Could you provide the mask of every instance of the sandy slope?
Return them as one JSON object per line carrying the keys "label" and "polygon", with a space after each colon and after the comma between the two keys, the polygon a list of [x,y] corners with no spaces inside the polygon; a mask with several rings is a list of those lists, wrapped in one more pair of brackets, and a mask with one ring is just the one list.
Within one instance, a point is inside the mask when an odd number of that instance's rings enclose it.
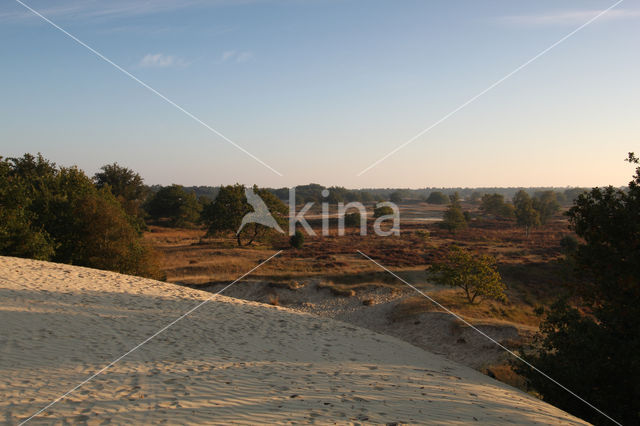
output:
{"label": "sandy slope", "polygon": [[[492,425],[505,422],[526,423],[576,424],[581,422],[559,410],[485,376],[396,339],[338,322],[256,303],[216,296],[213,300],[33,420],[33,424],[65,423],[115,424],[166,423],[331,423],[388,423],[392,422],[457,424],[476,421]],[[118,274],[51,263],[0,257],[0,421],[18,423],[211,295],[201,291]]]}

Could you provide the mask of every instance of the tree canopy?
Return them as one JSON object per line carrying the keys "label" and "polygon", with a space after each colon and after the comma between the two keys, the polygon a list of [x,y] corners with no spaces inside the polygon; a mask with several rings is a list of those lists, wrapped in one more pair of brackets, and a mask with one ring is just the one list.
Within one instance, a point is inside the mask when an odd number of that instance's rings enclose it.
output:
{"label": "tree canopy", "polygon": [[524,226],[527,237],[531,228],[536,227],[540,225],[540,217],[538,212],[534,207],[533,201],[527,192],[523,190],[519,190],[515,195],[513,199],[513,203],[515,210],[515,214],[518,225]]}
{"label": "tree canopy", "polygon": [[[540,328],[539,347],[525,355],[528,361],[579,395],[623,424],[640,424],[640,410],[638,404],[640,400],[640,310],[640,166],[625,191],[614,187],[596,188],[577,197],[574,205],[568,212],[570,227],[584,242],[571,252],[575,284],[569,287],[571,299],[563,298],[552,306]],[[598,424],[608,424],[608,419],[525,365],[519,365],[519,371],[527,377],[529,385],[543,396],[545,400],[588,421]],[[637,158],[631,152],[627,161],[638,164]]]}
{"label": "tree canopy", "polygon": [[485,255],[476,255],[460,247],[453,246],[444,261],[431,266],[429,273],[432,280],[439,284],[462,289],[469,303],[473,304],[477,301],[488,298],[498,300],[505,300],[505,286],[498,271],[495,258]]}
{"label": "tree canopy", "polygon": [[[202,214],[204,222],[208,225],[208,235],[219,233],[235,233],[238,245],[249,245],[269,232],[271,228],[258,223],[250,223],[243,227],[241,232],[237,233],[242,223],[243,217],[254,209],[247,201],[244,185],[236,184],[237,185],[222,186],[215,201],[205,207]],[[253,190],[263,201],[274,218],[280,225],[284,225],[288,209],[284,203],[270,191],[253,186]]]}
{"label": "tree canopy", "polygon": [[202,207],[194,193],[185,191],[181,185],[174,185],[163,187],[150,198],[145,207],[150,217],[156,220],[166,220],[171,226],[184,227],[192,226],[200,221],[200,214]]}
{"label": "tree canopy", "polygon": [[144,242],[138,230],[132,225],[132,221],[113,194],[106,188],[98,189],[82,171],[74,167],[69,168],[59,167],[40,156],[35,157],[27,153],[21,158],[0,159],[0,243],[0,254],[39,259],[116,271],[129,274],[161,278],[155,254]]}

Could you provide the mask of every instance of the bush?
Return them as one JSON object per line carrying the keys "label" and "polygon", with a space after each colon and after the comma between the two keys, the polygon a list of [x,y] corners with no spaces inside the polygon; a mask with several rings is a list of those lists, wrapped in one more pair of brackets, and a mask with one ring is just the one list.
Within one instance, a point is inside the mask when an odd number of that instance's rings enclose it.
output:
{"label": "bush", "polygon": [[569,255],[576,253],[579,245],[579,243],[576,237],[572,235],[565,235],[560,241],[560,246],[564,254]]}
{"label": "bush", "polygon": [[426,202],[432,204],[448,204],[449,202],[449,197],[448,197],[443,193],[439,191],[435,191],[430,193],[429,197],[427,198]]}
{"label": "bush", "polygon": [[427,240],[430,238],[430,233],[428,230],[424,230],[420,229],[415,232],[416,236],[426,241]]}
{"label": "bush", "polygon": [[378,218],[382,216],[393,215],[394,213],[393,209],[389,206],[383,206],[379,207],[374,208],[374,218]]}
{"label": "bush", "polygon": [[349,213],[344,216],[344,221],[345,227],[356,227],[360,226],[361,217],[360,213],[356,212],[352,213]]}
{"label": "bush", "polygon": [[456,201],[451,204],[451,205],[444,214],[442,225],[451,232],[454,232],[458,230],[463,229],[467,227],[467,222],[464,214],[459,203]]}
{"label": "bush", "polygon": [[304,239],[304,235],[301,231],[297,230],[296,230],[295,234],[290,237],[290,243],[291,247],[299,249],[303,247],[305,238]]}

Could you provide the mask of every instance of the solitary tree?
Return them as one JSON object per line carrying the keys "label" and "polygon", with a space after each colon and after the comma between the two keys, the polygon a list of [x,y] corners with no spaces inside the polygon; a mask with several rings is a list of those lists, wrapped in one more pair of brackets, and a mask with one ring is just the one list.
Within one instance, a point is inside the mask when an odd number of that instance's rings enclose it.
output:
{"label": "solitary tree", "polygon": [[526,191],[520,190],[514,195],[513,202],[517,223],[525,228],[525,233],[528,238],[530,228],[540,226],[540,220],[539,213],[534,209],[532,200]]}
{"label": "solitary tree", "polygon": [[[234,233],[239,246],[252,244],[256,240],[267,234],[272,229],[258,223],[248,223],[239,231],[243,217],[254,209],[247,201],[244,185],[236,184],[237,185],[222,186],[215,201],[204,208],[203,219],[208,226],[208,235],[219,233]],[[286,215],[288,211],[286,205],[270,191],[253,186],[253,192],[261,198],[276,221],[283,227]]]}
{"label": "solitary tree", "polygon": [[557,199],[556,193],[552,190],[540,192],[535,194],[533,201],[533,208],[539,213],[540,221],[543,225],[547,223],[551,216],[559,211],[560,205]]}
{"label": "solitary tree", "polygon": [[460,204],[456,198],[452,197],[452,203],[444,214],[443,219],[443,226],[451,232],[454,232],[458,230],[463,229],[467,227],[467,221]]}
{"label": "solitary tree", "polygon": [[472,304],[483,299],[506,300],[505,290],[506,288],[497,269],[495,258],[485,255],[475,255],[464,249],[454,246],[450,250],[444,262],[432,265],[429,271],[431,277],[437,284],[461,288],[464,292],[469,303]]}

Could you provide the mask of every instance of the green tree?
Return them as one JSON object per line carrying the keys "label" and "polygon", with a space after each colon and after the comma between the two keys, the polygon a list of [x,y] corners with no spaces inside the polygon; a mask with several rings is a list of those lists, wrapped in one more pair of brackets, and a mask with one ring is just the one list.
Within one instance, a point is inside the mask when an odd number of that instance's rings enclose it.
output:
{"label": "green tree", "polygon": [[443,226],[451,232],[454,232],[458,230],[463,229],[467,227],[467,221],[460,204],[454,196],[452,199],[452,203],[444,214],[443,219]]}
{"label": "green tree", "polygon": [[26,154],[22,157],[3,160],[0,164],[0,217],[8,219],[0,221],[0,253],[7,255],[34,258],[110,270],[123,273],[158,278],[162,277],[157,260],[157,255],[144,241],[133,225],[131,219],[110,191],[96,188],[91,180],[80,169],[59,167],[43,158]]}
{"label": "green tree", "polygon": [[393,215],[394,213],[392,207],[388,206],[379,206],[381,207],[376,207],[374,210],[374,218],[378,218],[382,216]]}
{"label": "green tree", "polygon": [[301,231],[297,230],[296,230],[294,234],[290,238],[290,243],[291,247],[299,249],[303,247],[305,239],[304,235]]}
{"label": "green tree", "polygon": [[[261,224],[255,223],[248,224],[242,228],[241,232],[237,233],[242,223],[243,217],[254,209],[247,202],[245,191],[245,186],[240,184],[222,186],[216,200],[205,208],[203,212],[203,218],[208,227],[208,235],[233,232],[239,246],[252,244],[256,240],[265,236],[272,229]],[[285,218],[288,212],[287,206],[271,192],[265,189],[261,189],[254,185],[253,190],[263,201],[274,218],[282,227],[286,223]]]}
{"label": "green tree", "polygon": [[528,236],[531,228],[536,227],[540,225],[540,220],[539,213],[534,208],[532,199],[526,191],[520,190],[515,195],[513,199],[513,203],[515,210],[515,214],[518,225],[524,226],[526,236]]}
{"label": "green tree", "polygon": [[515,214],[513,205],[506,203],[502,194],[495,193],[491,194],[484,194],[481,199],[481,203],[480,210],[485,214],[491,215],[500,218],[508,219],[513,218]]}
{"label": "green tree", "polygon": [[397,204],[398,203],[402,202],[403,198],[403,193],[400,191],[395,191],[391,193],[389,199],[390,201]]}
{"label": "green tree", "polygon": [[477,191],[474,191],[470,196],[469,201],[473,204],[480,204],[481,200],[483,194]]}
{"label": "green tree", "polygon": [[361,217],[360,213],[356,212],[354,212],[352,213],[345,214],[344,221],[345,228],[346,227],[360,227]]}
{"label": "green tree", "polygon": [[560,205],[557,199],[556,193],[551,190],[540,192],[535,194],[533,201],[533,208],[538,212],[540,219],[541,224],[545,225],[553,215],[559,211]]}
{"label": "green tree", "polygon": [[462,289],[469,303],[473,304],[484,299],[506,300],[505,290],[506,288],[497,269],[495,258],[485,255],[475,255],[466,250],[454,245],[443,262],[432,265],[429,271],[430,278],[438,284]]}
{"label": "green tree", "polygon": [[150,193],[149,188],[144,184],[144,180],[139,174],[128,168],[118,165],[118,163],[113,163],[102,167],[99,172],[94,175],[93,180],[95,184],[99,189],[106,188],[110,190],[126,211],[128,215],[137,219],[135,223],[138,228],[144,229],[144,212],[142,208],[142,204]]}
{"label": "green tree", "polygon": [[149,215],[155,220],[167,220],[170,226],[179,227],[185,227],[192,226],[200,221],[200,214],[202,207],[193,192],[186,192],[182,186],[174,184],[173,185],[162,188],[151,197],[145,207]]}
{"label": "green tree", "polygon": [[[640,298],[640,167],[636,167],[636,172],[626,191],[613,187],[597,188],[578,196],[568,214],[571,229],[585,241],[571,252],[577,284],[569,287],[572,305],[566,297],[552,306],[540,328],[539,346],[525,355],[526,360],[623,424],[640,424],[640,410],[638,404],[640,397]],[[519,372],[527,378],[529,386],[541,394],[545,400],[575,415],[596,424],[606,424],[608,420],[588,406],[525,365],[519,365]],[[627,161],[637,164],[637,159],[631,152]]]}
{"label": "green tree", "polygon": [[439,191],[434,191],[429,194],[429,195],[426,201],[427,203],[432,204],[446,204],[449,202],[449,198],[446,195]]}

